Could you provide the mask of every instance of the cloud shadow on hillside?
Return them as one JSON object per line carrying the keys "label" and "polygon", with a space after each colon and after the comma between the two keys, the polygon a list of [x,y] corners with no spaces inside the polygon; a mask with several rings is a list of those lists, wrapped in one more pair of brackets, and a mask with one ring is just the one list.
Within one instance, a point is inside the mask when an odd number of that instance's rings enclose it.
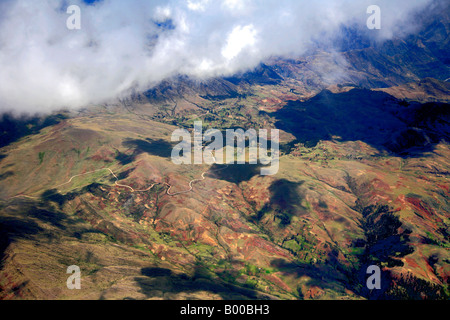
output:
{"label": "cloud shadow on hillside", "polygon": [[2,261],[5,251],[11,243],[25,239],[40,243],[51,242],[62,237],[73,237],[79,239],[83,233],[103,233],[89,226],[80,224],[80,222],[70,217],[63,212],[55,209],[51,202],[58,202],[62,198],[53,198],[54,193],[51,189],[48,194],[52,200],[43,197],[40,201],[15,199],[14,201],[9,203],[7,207],[0,207],[0,262]]}
{"label": "cloud shadow on hillside", "polygon": [[[0,116],[0,127],[2,131],[0,135],[0,148],[7,146],[23,137],[37,133],[44,128],[55,125],[59,123],[68,117],[61,114],[46,116],[48,117],[19,117],[19,118],[7,113]],[[0,154],[0,160],[3,158]]]}
{"label": "cloud shadow on hillside", "polygon": [[11,171],[8,171],[2,174],[0,174],[0,181],[4,180],[10,177],[15,175],[15,173]]}
{"label": "cloud shadow on hillside", "polygon": [[[353,291],[356,284],[354,279],[349,278],[349,274],[341,263],[339,263],[335,257],[330,252],[328,259],[334,263],[326,262],[319,262],[314,264],[299,262],[291,262],[281,259],[275,259],[271,261],[271,266],[281,272],[284,276],[289,277],[301,278],[306,276],[310,279],[305,284],[309,287],[315,287],[324,291],[328,289],[342,294],[346,295],[345,289]],[[298,290],[299,296],[303,297],[305,294],[299,287]],[[307,297],[311,299],[315,297]]]}
{"label": "cloud shadow on hillside", "polygon": [[0,216],[0,262],[3,260],[5,249],[12,243],[19,239],[24,238],[29,238],[43,231],[42,227],[39,227],[37,223],[28,219],[24,219],[12,217],[6,217]]}
{"label": "cloud shadow on hillside", "polygon": [[120,161],[121,164],[124,165],[128,164],[134,161],[137,156],[143,153],[165,158],[170,158],[174,145],[166,141],[161,139],[157,140],[153,140],[149,138],[145,140],[135,139],[130,139],[123,142],[123,146],[133,150],[131,153],[122,153],[117,150],[116,160]]}
{"label": "cloud shadow on hillside", "polygon": [[387,150],[401,156],[409,157],[433,150],[436,144],[443,140],[450,141],[450,109],[448,104],[442,103],[428,103],[424,104],[402,101],[386,93],[362,89],[354,89],[347,92],[336,94],[325,90],[306,102],[290,101],[281,109],[269,115],[277,119],[276,126],[281,129],[294,135],[297,141],[303,143],[307,146],[314,146],[321,140],[354,141],[362,141],[380,150]]}
{"label": "cloud shadow on hillside", "polygon": [[299,187],[303,185],[304,181],[298,182],[294,182],[284,179],[280,179],[273,182],[269,187],[270,197],[270,201],[260,210],[258,212],[256,217],[252,219],[254,223],[258,223],[263,218],[266,213],[270,213],[274,215],[274,217],[279,219],[279,223],[280,227],[285,227],[291,224],[292,218],[295,216],[303,215],[307,213],[307,209],[302,206],[303,197],[299,189]]}
{"label": "cloud shadow on hillside", "polygon": [[239,184],[245,181],[248,181],[255,176],[259,175],[261,171],[262,165],[258,164],[251,164],[248,163],[244,164],[232,164],[228,165],[224,164],[215,164],[211,167],[209,171],[210,177],[221,180],[227,181],[232,183]]}
{"label": "cloud shadow on hillside", "polygon": [[176,274],[169,269],[163,268],[154,267],[150,268],[143,268],[141,271],[142,277],[136,277],[135,279],[141,288],[141,292],[148,298],[168,298],[167,295],[173,295],[181,293],[188,293],[205,292],[215,294],[226,300],[254,300],[261,298],[261,294],[256,291],[249,288],[244,288],[213,279],[202,267],[197,267],[193,275],[189,276],[186,274]]}

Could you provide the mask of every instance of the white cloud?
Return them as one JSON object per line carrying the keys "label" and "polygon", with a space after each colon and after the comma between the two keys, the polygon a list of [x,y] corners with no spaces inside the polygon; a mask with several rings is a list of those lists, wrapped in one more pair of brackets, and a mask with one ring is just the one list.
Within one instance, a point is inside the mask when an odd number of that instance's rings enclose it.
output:
{"label": "white cloud", "polygon": [[[284,0],[246,1],[224,0],[128,0],[103,0],[88,6],[80,0],[71,0],[70,4],[81,6],[82,29],[74,31],[66,28],[68,2],[61,0],[0,0],[0,111],[13,110],[20,111],[49,111],[64,107],[79,107],[117,97],[131,88],[144,90],[167,78],[180,73],[201,78],[228,75],[257,66],[262,60],[275,55],[301,54],[310,48],[313,39],[325,40],[338,30],[341,24],[356,23],[365,28],[367,19],[366,8],[372,4],[372,0]],[[425,4],[431,0],[377,0],[382,12],[383,36],[388,37],[414,29],[414,21],[408,21],[410,11]]]}
{"label": "white cloud", "polygon": [[248,4],[248,1],[244,0],[224,0],[223,3],[223,4],[227,9],[239,11],[244,9]]}
{"label": "white cloud", "polygon": [[187,3],[188,8],[193,11],[205,11],[207,6],[209,2],[209,0],[195,0],[197,1],[188,0]]}
{"label": "white cloud", "polygon": [[248,25],[243,27],[239,26],[235,27],[229,35],[227,39],[226,45],[222,51],[222,55],[225,59],[230,60],[234,58],[240,54],[245,48],[254,46],[256,42],[256,38],[257,32],[253,25]]}

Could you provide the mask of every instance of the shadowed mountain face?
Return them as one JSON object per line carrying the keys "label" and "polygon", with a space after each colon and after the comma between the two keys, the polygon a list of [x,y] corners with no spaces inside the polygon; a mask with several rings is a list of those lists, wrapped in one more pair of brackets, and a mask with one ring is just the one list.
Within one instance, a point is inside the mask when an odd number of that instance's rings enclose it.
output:
{"label": "shadowed mountain face", "polygon": [[[336,40],[334,49],[318,43],[316,49],[302,57],[269,59],[252,70],[229,77],[201,81],[179,76],[143,93],[136,93],[117,104],[89,108],[66,117],[58,116],[18,120],[6,114],[0,119],[0,299],[281,299],[448,299],[450,272],[449,248],[450,204],[450,148],[449,31],[448,3],[419,18],[424,28],[405,38],[376,42],[368,31],[358,31],[351,26],[342,30],[346,38]],[[171,133],[180,128],[192,130],[194,121],[203,121],[204,129],[280,129],[282,151],[278,173],[273,176],[260,176],[262,165],[175,165],[171,160]],[[67,291],[65,266],[79,265],[83,275],[83,291]],[[382,290],[374,292],[366,288],[367,268],[370,264],[381,267]],[[171,31],[171,24],[157,26]]]}
{"label": "shadowed mountain face", "polygon": [[143,276],[135,278],[144,293],[148,298],[157,298],[161,288],[164,288],[164,295],[166,299],[170,299],[170,297],[187,292],[205,292],[213,294],[217,294],[226,300],[248,300],[269,299],[269,296],[264,296],[251,289],[232,286],[221,281],[211,279],[206,269],[197,268],[191,277],[185,274],[174,274],[170,269],[158,268],[143,268],[141,272]]}
{"label": "shadowed mountain face", "polygon": [[6,146],[15,141],[27,135],[34,134],[38,132],[42,129],[56,124],[66,118],[65,116],[61,114],[49,116],[44,118],[38,117],[23,117],[20,119],[8,114],[4,114],[0,116],[0,148]]}
{"label": "shadowed mountain face", "polygon": [[431,150],[432,146],[443,139],[449,141],[450,116],[448,104],[436,103],[419,104],[415,103],[410,104],[396,99],[387,94],[368,90],[355,89],[348,92],[337,94],[325,91],[305,102],[290,102],[284,107],[273,114],[278,119],[277,127],[291,133],[301,142],[310,145],[314,145],[321,140],[355,141],[359,140],[378,148],[386,148],[391,151],[401,153],[412,147],[426,147],[426,150]]}
{"label": "shadowed mountain face", "polygon": [[[419,81],[428,77],[443,81],[450,79],[449,53],[450,45],[448,35],[450,28],[449,4],[442,1],[430,5],[430,10],[417,15],[415,22],[421,28],[411,35],[384,41],[376,40],[375,31],[362,29],[355,26],[344,26],[332,45],[323,45],[318,39],[316,51],[308,52],[305,56],[290,59],[280,58],[272,58],[253,69],[230,77],[208,80],[193,80],[180,76],[164,82],[143,94],[136,94],[132,99],[137,103],[167,103],[176,106],[177,100],[197,95],[207,100],[219,101],[236,98],[243,98],[252,93],[252,85],[278,85],[287,80],[294,84],[297,91],[304,94],[312,92],[317,93],[336,83],[357,87],[370,88],[387,88]],[[197,108],[202,106],[196,103]]]}
{"label": "shadowed mountain face", "polygon": [[209,172],[213,176],[217,179],[223,180],[234,183],[239,184],[244,181],[248,181],[253,177],[260,174],[261,165],[255,165],[246,163],[242,165],[235,164],[229,165],[224,165],[226,164],[220,165],[216,164],[212,166]]}
{"label": "shadowed mountain face", "polygon": [[127,153],[117,152],[116,158],[121,164],[125,165],[130,163],[135,160],[138,155],[144,153],[155,155],[161,157],[170,158],[171,154],[171,150],[174,145],[166,141],[162,140],[154,140],[150,139],[144,140],[135,139],[137,140],[129,139],[122,144],[126,147],[130,149]]}
{"label": "shadowed mountain face", "polygon": [[[417,14],[411,22],[420,28],[410,35],[386,41],[377,41],[373,30],[363,30],[350,26],[343,26],[339,38],[335,40],[332,47],[322,46],[318,53],[313,54],[307,59],[299,59],[295,65],[281,60],[275,61],[274,66],[280,75],[302,79],[311,91],[313,85],[319,86],[319,90],[326,87],[327,79],[338,80],[343,83],[347,83],[368,88],[390,87],[420,80],[429,77],[444,81],[450,78],[449,54],[450,50],[449,32],[450,28],[450,6],[448,2],[440,1],[435,1],[430,4],[429,9]],[[335,73],[334,77],[318,72],[317,65],[328,66],[329,73]],[[339,54],[326,54],[338,50]],[[318,41],[319,48],[322,45]]]}
{"label": "shadowed mountain face", "polygon": [[426,78],[417,82],[414,82],[399,86],[381,89],[380,90],[385,92],[399,99],[404,99],[409,101],[428,102],[443,102],[448,103],[450,94],[450,82],[444,82],[431,78]]}
{"label": "shadowed mountain face", "polygon": [[308,212],[302,205],[303,196],[298,187],[304,183],[302,182],[292,182],[283,178],[282,180],[274,181],[269,188],[270,194],[270,200],[257,214],[254,221],[259,222],[263,219],[265,214],[269,212],[273,212],[274,216],[279,222],[279,226],[283,228],[291,224],[293,216],[303,216]]}

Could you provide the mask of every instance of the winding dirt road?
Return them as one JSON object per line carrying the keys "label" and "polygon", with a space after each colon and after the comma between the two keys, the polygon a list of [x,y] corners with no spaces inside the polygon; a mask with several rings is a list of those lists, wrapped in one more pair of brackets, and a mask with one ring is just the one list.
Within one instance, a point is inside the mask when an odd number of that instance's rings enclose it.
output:
{"label": "winding dirt road", "polygon": [[[166,182],[160,183],[155,183],[150,186],[144,190],[136,190],[132,187],[128,185],[119,184],[119,179],[113,171],[109,168],[104,168],[91,171],[82,174],[78,174],[73,176],[66,182],[53,188],[57,189],[63,186],[71,183],[75,178],[107,170],[115,179],[115,186],[129,189],[132,193],[139,192],[146,192],[151,190],[154,186],[162,184],[168,186],[166,194],[170,196],[174,196],[188,193],[193,191],[193,184],[197,182],[202,181],[206,179],[205,175],[208,174],[208,171],[203,172],[201,175],[201,179],[194,179],[189,182],[189,188],[188,190],[172,193],[170,191],[173,186]],[[39,198],[26,195],[15,195],[17,196],[11,197],[11,199],[15,198],[22,197],[33,199],[39,199]],[[225,169],[227,166],[214,171],[213,172],[219,171]]]}

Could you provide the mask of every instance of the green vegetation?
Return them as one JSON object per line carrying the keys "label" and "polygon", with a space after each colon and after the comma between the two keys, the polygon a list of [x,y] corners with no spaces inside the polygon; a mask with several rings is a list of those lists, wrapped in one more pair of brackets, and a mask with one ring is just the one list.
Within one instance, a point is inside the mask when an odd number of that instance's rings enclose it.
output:
{"label": "green vegetation", "polygon": [[[434,273],[442,283],[442,254],[449,247],[446,241],[448,220],[448,190],[442,168],[448,159],[436,153],[428,156],[429,163],[421,163],[421,159],[409,158],[407,162],[387,154],[374,156],[371,152],[377,149],[364,141],[347,140],[327,135],[292,141],[289,130],[283,133],[285,156],[280,159],[280,174],[275,177],[261,177],[257,166],[228,166],[208,176],[204,181],[195,185],[193,193],[171,197],[164,182],[174,185],[174,191],[185,187],[187,181],[198,178],[203,169],[194,170],[173,165],[167,155],[171,148],[170,133],[173,127],[147,121],[153,119],[163,123],[191,129],[194,121],[202,119],[204,131],[210,128],[271,128],[277,120],[265,111],[284,107],[283,102],[273,99],[258,105],[262,99],[273,98],[269,92],[278,88],[274,87],[262,93],[255,89],[254,96],[209,96],[198,109],[177,107],[165,102],[157,114],[120,113],[120,119],[113,119],[110,112],[107,120],[116,121],[117,125],[100,117],[70,119],[65,130],[49,129],[51,135],[67,143],[60,149],[68,152],[55,155],[59,161],[53,161],[53,153],[39,152],[40,165],[45,164],[29,182],[22,178],[28,173],[17,165],[10,164],[17,178],[11,191],[14,195],[32,183],[36,186],[51,173],[62,184],[72,175],[110,166],[120,179],[138,189],[152,179],[162,183],[148,192],[133,192],[113,185],[115,180],[107,171],[77,176],[71,183],[54,190],[32,190],[31,197],[42,194],[38,202],[46,206],[46,210],[31,211],[33,222],[26,215],[22,221],[0,217],[0,230],[10,232],[21,253],[35,254],[35,248],[42,242],[41,249],[51,252],[34,261],[45,261],[38,271],[47,270],[53,253],[64,247],[61,262],[84,266],[92,284],[105,292],[114,284],[113,292],[122,292],[120,285],[133,286],[126,279],[143,279],[144,286],[131,289],[141,297],[147,291],[147,297],[160,297],[148,289],[154,279],[140,270],[146,260],[152,268],[164,269],[169,281],[190,281],[187,290],[181,286],[180,293],[191,298],[203,291],[218,294],[208,284],[229,283],[234,291],[242,290],[252,298],[257,290],[281,298],[298,298],[303,299],[374,297],[364,290],[365,279],[357,278],[367,265],[374,264],[385,267],[383,275],[387,287],[382,289],[386,297],[421,297],[413,291],[420,291],[430,298],[442,297],[441,288],[418,278],[410,277],[398,281],[388,270],[403,264],[415,272],[419,269]],[[2,165],[21,159],[40,146],[42,136],[27,138],[26,144],[0,159]],[[416,254],[403,258],[412,253],[409,225],[418,220],[419,213],[425,222],[411,227],[420,241],[415,242]],[[31,199],[4,200],[5,212],[22,204],[32,203]],[[380,205],[370,206],[375,199],[384,199],[403,212],[394,212],[391,207]],[[124,266],[109,273],[96,273],[103,265]],[[80,139],[67,139],[72,126],[84,129],[79,132]],[[443,178],[423,173],[435,166]],[[422,174],[430,183],[418,185]],[[313,119],[307,123],[317,127],[321,123]],[[418,207],[416,215],[404,207]],[[292,116],[291,125],[300,127]],[[73,161],[74,153],[83,161]],[[429,257],[437,251],[435,261]],[[74,255],[67,248],[78,250]],[[323,126],[319,131],[331,131]],[[317,129],[307,127],[311,133]],[[180,270],[186,273],[179,277]]]}
{"label": "green vegetation", "polygon": [[427,239],[429,242],[431,244],[439,246],[443,248],[449,249],[450,248],[450,244],[447,240],[446,242],[442,241],[441,241],[434,236],[431,232],[427,231],[426,230]]}
{"label": "green vegetation", "polygon": [[317,262],[319,257],[315,254],[317,239],[306,233],[299,233],[283,240],[281,246],[289,251],[296,256],[297,260],[302,262],[309,263]]}
{"label": "green vegetation", "polygon": [[383,298],[387,299],[402,300],[448,300],[450,297],[448,294],[448,290],[444,287],[440,285],[430,283],[429,281],[415,277],[413,274],[409,273],[405,275],[401,275],[400,279],[396,279],[386,291],[384,294]]}
{"label": "green vegetation", "polygon": [[219,102],[215,99],[212,99],[203,106],[199,106],[200,110],[190,111],[183,111],[176,114],[163,110],[155,115],[154,119],[161,122],[167,123],[184,128],[192,128],[194,121],[203,121],[204,130],[213,129],[223,130],[227,129],[244,128],[242,129],[256,128],[273,127],[274,120],[270,118],[267,114],[260,112],[253,104],[246,102],[247,95],[228,96],[226,100],[220,99],[223,102]]}
{"label": "green vegetation", "polygon": [[248,278],[247,279],[244,285],[246,285],[244,286],[252,289],[256,289],[258,285],[258,281],[256,279]]}
{"label": "green vegetation", "polygon": [[39,158],[39,164],[41,165],[43,162],[46,152],[39,152],[38,156]]}

